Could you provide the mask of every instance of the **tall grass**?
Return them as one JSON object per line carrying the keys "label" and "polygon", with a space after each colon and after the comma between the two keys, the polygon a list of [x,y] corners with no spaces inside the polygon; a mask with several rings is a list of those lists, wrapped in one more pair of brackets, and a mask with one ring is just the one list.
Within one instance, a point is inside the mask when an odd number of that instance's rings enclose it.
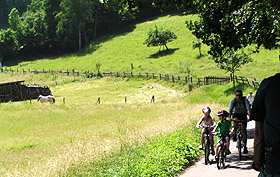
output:
{"label": "tall grass", "polygon": [[[33,100],[30,105],[30,101],[1,103],[0,116],[0,158],[1,168],[0,172],[1,176],[53,176],[66,174],[68,169],[73,167],[81,163],[89,163],[96,161],[113,152],[120,152],[124,146],[128,146],[132,148],[140,146],[154,139],[185,128],[192,122],[197,120],[201,115],[201,108],[205,103],[188,104],[184,99],[188,94],[180,85],[172,88],[169,84],[153,80],[140,80],[113,78],[104,78],[100,80],[91,80],[83,81],[81,77],[74,81],[72,77],[64,78],[56,85],[54,81],[50,82],[47,78],[52,76],[45,75],[36,77],[36,75],[24,75],[24,79],[32,78],[32,82],[43,84],[47,83],[52,84],[51,89],[56,99],[55,105],[43,104]],[[11,79],[9,77],[15,78],[20,77],[17,75],[9,76],[0,74],[1,81],[6,81]],[[222,106],[215,103],[209,103],[212,109],[217,110]],[[150,104],[151,95],[155,95],[156,104]],[[98,97],[101,97],[101,104],[96,103]],[[127,97],[127,103],[124,102],[124,97]],[[67,100],[63,105],[63,98]]]}

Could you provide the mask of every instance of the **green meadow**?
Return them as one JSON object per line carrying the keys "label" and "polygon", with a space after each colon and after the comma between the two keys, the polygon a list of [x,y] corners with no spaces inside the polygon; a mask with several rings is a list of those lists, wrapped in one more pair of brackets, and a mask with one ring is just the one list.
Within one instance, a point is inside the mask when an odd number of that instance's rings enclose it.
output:
{"label": "green meadow", "polygon": [[[203,77],[207,75],[214,76],[224,76],[230,74],[218,68],[214,62],[207,53],[209,48],[203,44],[201,49],[203,57],[200,58],[198,49],[192,49],[192,43],[197,40],[186,27],[185,21],[198,19],[197,15],[166,15],[164,16],[156,17],[143,22],[129,26],[125,32],[116,34],[108,35],[95,40],[91,43],[82,51],[57,57],[53,56],[47,57],[36,57],[23,60],[18,60],[5,63],[5,66],[21,70],[44,70],[70,70],[74,69],[79,71],[86,70],[95,70],[96,63],[100,63],[102,72],[116,71],[121,72],[144,72],[179,75],[187,75],[180,68],[187,66],[191,69],[191,74],[194,76]],[[264,78],[274,74],[280,70],[279,61],[279,49],[267,50],[261,48],[259,53],[252,53],[253,62],[242,67],[236,74],[253,79],[256,78],[259,82]],[[147,37],[148,31],[155,28],[155,25],[171,30],[177,35],[177,39],[167,44],[169,51],[159,51],[159,47],[148,47],[142,44]],[[133,69],[131,67],[132,63]]]}
{"label": "green meadow", "polygon": [[[16,102],[0,103],[0,176],[138,176],[142,174],[150,175],[154,171],[162,171],[153,175],[173,176],[201,155],[197,150],[199,139],[199,130],[193,129],[193,124],[202,116],[201,109],[206,105],[210,106],[214,115],[220,109],[228,109],[228,104],[236,88],[232,88],[232,84],[203,86],[196,88],[190,93],[187,85],[160,80],[138,78],[118,78],[114,77],[94,78],[67,76],[56,74],[33,74],[11,73],[0,73],[0,83],[24,80],[27,85],[33,83],[49,86],[56,99],[56,104],[42,104],[36,100]],[[64,70],[95,71],[97,62],[101,64],[101,72],[112,71],[143,72],[182,75],[186,75],[180,68],[187,66],[191,68],[191,75],[201,77],[208,75],[221,76],[229,75],[224,71],[219,69],[207,53],[208,47],[203,44],[202,49],[203,57],[199,58],[198,49],[192,49],[192,42],[197,39],[186,29],[185,20],[190,19],[198,19],[196,15],[167,15],[147,20],[129,27],[126,32],[105,36],[94,41],[82,51],[57,57],[53,56],[28,58],[4,63],[4,67],[21,70]],[[253,62],[244,66],[235,74],[260,81],[264,78],[279,72],[279,50],[266,50],[261,48],[259,53],[252,54]],[[149,30],[156,26],[171,29],[179,38],[168,44],[170,51],[159,51],[159,47],[148,47],[143,45]],[[237,88],[243,89],[245,94],[254,89],[242,84],[237,84]],[[160,166],[152,159],[162,159]],[[155,103],[150,103],[153,94],[155,98]],[[96,103],[99,97],[102,104]],[[174,161],[183,163],[178,164]]]}

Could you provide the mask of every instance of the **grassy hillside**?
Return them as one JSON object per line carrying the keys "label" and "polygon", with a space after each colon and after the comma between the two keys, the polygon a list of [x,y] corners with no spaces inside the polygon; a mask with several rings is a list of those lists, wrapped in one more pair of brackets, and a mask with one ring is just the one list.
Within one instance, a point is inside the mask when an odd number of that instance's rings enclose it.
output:
{"label": "grassy hillside", "polygon": [[[184,75],[178,68],[181,66],[191,66],[192,74],[200,76],[212,75],[219,76],[227,75],[224,70],[219,69],[207,53],[208,47],[202,44],[202,51],[203,57],[199,59],[199,54],[198,49],[192,49],[192,42],[197,40],[186,27],[185,21],[190,19],[194,20],[198,18],[196,15],[167,15],[150,19],[144,22],[128,27],[128,31],[118,34],[107,36],[97,39],[87,46],[83,51],[58,57],[38,58],[29,58],[24,61],[6,62],[4,66],[21,69],[35,69],[40,70],[44,69],[61,70],[73,69],[78,70],[94,70],[96,62],[101,64],[101,71],[115,71],[138,72],[149,72],[179,75]],[[279,50],[269,50],[261,49],[259,53],[251,55],[255,61],[243,67],[237,74],[251,78],[256,78],[259,82],[265,77],[272,75],[279,71],[280,67],[278,59]],[[159,52],[159,47],[148,47],[143,44],[149,30],[155,28],[155,25],[168,29],[174,32],[179,37],[175,41],[168,43],[169,52]],[[130,68],[133,63],[134,69]]]}

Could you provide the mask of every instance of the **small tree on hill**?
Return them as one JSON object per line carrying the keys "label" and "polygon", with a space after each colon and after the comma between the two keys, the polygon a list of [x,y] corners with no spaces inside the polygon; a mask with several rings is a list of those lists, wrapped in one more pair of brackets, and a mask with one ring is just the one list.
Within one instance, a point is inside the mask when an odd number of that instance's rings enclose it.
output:
{"label": "small tree on hill", "polygon": [[250,56],[250,54],[244,52],[243,50],[237,51],[232,50],[228,49],[229,50],[226,50],[224,54],[221,56],[214,58],[215,62],[217,63],[219,68],[226,70],[226,71],[231,73],[233,78],[233,87],[235,87],[235,81],[234,76],[235,78],[235,73],[237,70],[238,72],[241,67],[241,66],[246,64],[252,61],[252,59]]}
{"label": "small tree on hill", "polygon": [[201,43],[199,39],[198,38],[197,42],[193,41],[192,47],[195,49],[198,48],[199,50],[199,55],[200,53],[199,57],[201,58],[202,57],[201,48],[202,43]]}
{"label": "small tree on hill", "polygon": [[147,44],[148,48],[150,46],[160,46],[160,49],[162,45],[163,47],[164,50],[164,46],[168,51],[167,43],[172,41],[177,38],[176,34],[171,31],[167,29],[159,28],[158,29],[156,25],[155,28],[156,29],[148,31],[148,37],[144,42],[143,44]]}

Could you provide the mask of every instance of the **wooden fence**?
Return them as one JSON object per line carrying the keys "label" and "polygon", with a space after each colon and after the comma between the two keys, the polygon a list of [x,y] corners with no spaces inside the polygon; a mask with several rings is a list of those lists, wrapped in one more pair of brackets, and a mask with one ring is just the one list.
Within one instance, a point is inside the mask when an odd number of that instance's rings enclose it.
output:
{"label": "wooden fence", "polygon": [[[249,84],[248,85],[255,88],[256,89],[258,89],[259,85],[259,81],[258,83],[255,78],[254,80],[252,79],[250,79],[245,77],[239,76],[235,76],[234,78],[237,83],[243,82],[241,83],[245,84]],[[233,80],[233,78],[231,75],[231,80]]]}
{"label": "wooden fence", "polygon": [[[227,77],[206,76],[201,78],[188,76],[176,76],[168,74],[164,74],[150,73],[145,72],[141,73],[141,72],[137,73],[129,72],[103,72],[102,75],[105,76],[126,77],[150,78],[153,79],[166,80],[174,82],[183,82],[187,84],[191,84],[201,86],[201,85],[220,84],[226,84],[232,81],[233,81],[233,76]],[[49,73],[50,74],[62,74],[78,76],[79,76],[86,71],[75,71],[74,69],[65,71],[59,71],[47,70],[39,71],[35,70],[31,71],[30,69],[26,70],[23,69],[22,71],[9,69],[5,68],[3,69],[2,67],[1,72],[24,73],[45,74]],[[240,76],[235,76],[235,79],[237,83],[241,82],[255,88],[256,90],[259,86],[259,82],[255,80]]]}

